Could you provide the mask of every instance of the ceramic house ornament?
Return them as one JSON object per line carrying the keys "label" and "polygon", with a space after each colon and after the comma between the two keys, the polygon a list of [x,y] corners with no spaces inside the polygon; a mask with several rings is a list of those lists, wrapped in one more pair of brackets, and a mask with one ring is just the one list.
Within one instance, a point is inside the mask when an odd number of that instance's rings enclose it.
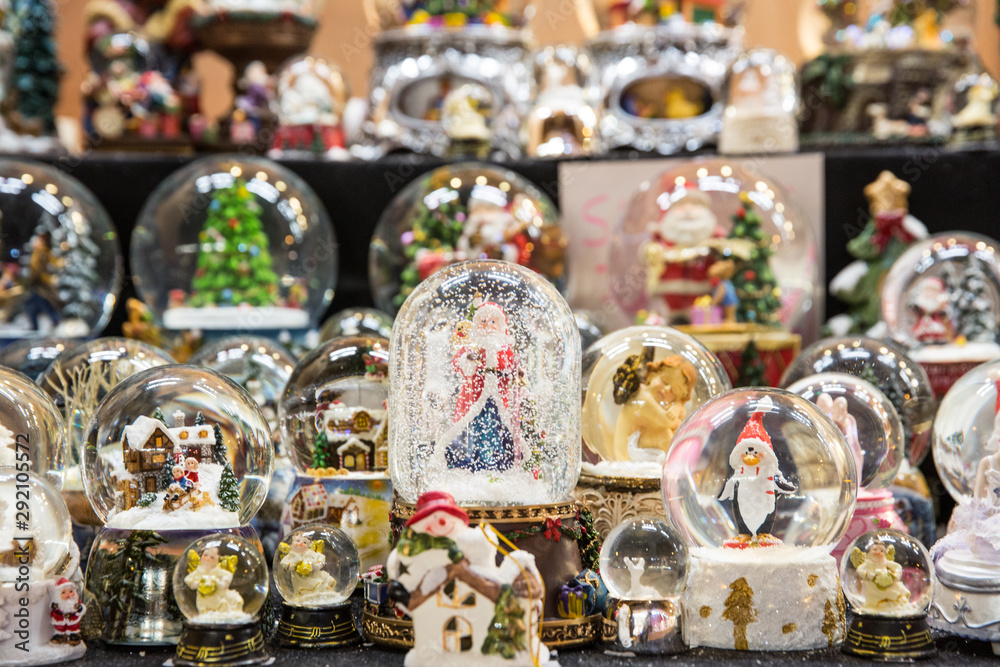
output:
{"label": "ceramic house ornament", "polygon": [[[387,563],[390,596],[398,607],[413,619],[414,644],[404,660],[407,667],[438,665],[463,665],[479,661],[525,667],[549,663],[549,652],[539,637],[544,593],[534,556],[522,550],[507,551],[492,528],[486,524],[471,527],[467,514],[447,492],[429,491],[422,494]],[[503,557],[498,566],[498,546]]]}
{"label": "ceramic house ornament", "polygon": [[717,396],[692,413],[675,435],[664,465],[663,494],[669,517],[691,547],[691,571],[684,599],[686,638],[690,645],[745,650],[802,650],[836,645],[843,639],[844,607],[839,588],[837,561],[829,554],[847,528],[855,503],[857,480],[854,459],[841,431],[819,408],[796,395],[778,390],[740,389]]}

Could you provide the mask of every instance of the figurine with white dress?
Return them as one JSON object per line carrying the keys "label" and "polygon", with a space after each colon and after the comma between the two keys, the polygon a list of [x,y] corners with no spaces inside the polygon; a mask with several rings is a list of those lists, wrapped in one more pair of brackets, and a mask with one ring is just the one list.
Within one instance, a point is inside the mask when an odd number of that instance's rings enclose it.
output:
{"label": "figurine with white dress", "polygon": [[850,557],[858,575],[864,581],[864,594],[865,604],[861,611],[884,613],[899,609],[909,601],[911,593],[902,582],[902,566],[894,561],[895,553],[893,546],[887,547],[880,542],[875,542],[865,553],[856,546],[851,553]]}
{"label": "figurine with white dress", "polygon": [[185,586],[197,592],[196,605],[198,616],[195,620],[200,623],[212,623],[216,618],[220,622],[229,622],[233,616],[243,615],[243,599],[240,593],[230,588],[237,563],[237,555],[220,556],[218,547],[209,547],[200,554],[193,550],[187,552],[188,574],[184,579]]}

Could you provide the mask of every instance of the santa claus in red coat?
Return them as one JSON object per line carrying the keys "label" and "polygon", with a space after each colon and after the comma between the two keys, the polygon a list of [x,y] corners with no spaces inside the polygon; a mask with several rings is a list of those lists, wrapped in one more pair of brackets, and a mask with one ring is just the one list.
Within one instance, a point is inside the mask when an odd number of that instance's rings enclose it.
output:
{"label": "santa claus in red coat", "polygon": [[53,632],[51,643],[76,645],[81,642],[80,631],[80,624],[82,617],[86,610],[86,606],[81,602],[75,585],[64,577],[58,580],[53,591],[50,615]]}

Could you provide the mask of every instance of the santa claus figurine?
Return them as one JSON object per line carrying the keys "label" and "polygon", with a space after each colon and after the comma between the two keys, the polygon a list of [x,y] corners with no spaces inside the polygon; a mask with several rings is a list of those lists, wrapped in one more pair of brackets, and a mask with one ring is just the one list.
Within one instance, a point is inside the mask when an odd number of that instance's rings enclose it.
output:
{"label": "santa claus figurine", "polygon": [[67,644],[75,646],[81,643],[80,628],[80,621],[87,607],[80,601],[76,586],[64,577],[58,580],[53,589],[50,615],[53,632],[51,642],[55,644]]}
{"label": "santa claus figurine", "polygon": [[740,435],[729,459],[733,471],[718,499],[732,501],[739,533],[737,537],[725,543],[725,547],[742,549],[748,547],[781,545],[781,540],[770,534],[775,517],[776,495],[789,494],[796,490],[796,486],[783,477],[769,435],[763,425],[763,415],[772,411],[774,402],[766,396],[757,402],[756,408]]}
{"label": "santa claus figurine", "polygon": [[955,336],[950,296],[943,280],[937,277],[924,277],[917,282],[908,303],[915,320],[911,333],[914,339],[923,345],[936,344],[946,344],[952,342]]}
{"label": "santa claus figurine", "polygon": [[508,332],[506,314],[496,303],[486,302],[477,307],[468,327],[464,331],[451,363],[461,379],[451,426],[437,441],[447,446],[444,452],[447,467],[481,471],[503,471],[509,469],[521,452],[517,451],[521,443],[517,405],[517,383],[520,374],[513,339]]}

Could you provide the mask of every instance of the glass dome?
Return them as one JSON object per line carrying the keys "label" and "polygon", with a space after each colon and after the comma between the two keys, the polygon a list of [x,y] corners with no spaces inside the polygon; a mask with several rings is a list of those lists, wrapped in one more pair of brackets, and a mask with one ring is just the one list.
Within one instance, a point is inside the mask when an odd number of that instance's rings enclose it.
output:
{"label": "glass dome", "polygon": [[86,338],[98,335],[109,321],[122,286],[122,256],[118,238],[109,215],[94,195],[74,178],[48,165],[0,158],[0,229],[2,236],[0,247],[0,292],[3,296],[0,312],[0,340],[45,336]]}
{"label": "glass dome", "polygon": [[206,344],[187,361],[190,365],[201,366],[225,375],[234,380],[247,391],[261,409],[273,433],[277,428],[277,403],[296,363],[294,356],[283,346],[267,338],[252,336],[233,336]]}
{"label": "glass dome", "polygon": [[676,434],[664,464],[663,493],[669,518],[690,544],[697,547],[770,548],[775,559],[785,547],[814,548],[829,553],[843,536],[853,513],[858,485],[853,456],[841,431],[817,406],[790,392],[771,389],[737,389],[712,399],[688,417]]}
{"label": "glass dome", "polygon": [[[15,552],[23,548],[30,552],[28,575],[29,579],[40,580],[50,579],[65,566],[70,559],[70,544],[73,539],[70,517],[64,501],[58,491],[41,477],[31,472],[17,472],[13,470],[0,468],[0,583],[9,583],[21,580],[20,564]],[[21,509],[26,501],[27,509]],[[33,543],[34,549],[27,546]],[[27,525],[21,525],[26,520]]]}
{"label": "glass dome", "polygon": [[878,388],[892,403],[904,426],[905,454],[907,462],[915,467],[920,465],[930,448],[932,423],[934,418],[936,403],[929,378],[921,366],[910,359],[902,348],[894,343],[861,337],[844,337],[820,340],[803,350],[786,370],[781,380],[781,386],[786,387],[809,375],[828,372],[846,373],[864,380]]}
{"label": "glass dome", "polygon": [[267,423],[253,398],[234,381],[213,371],[192,366],[168,365],[140,371],[113,388],[94,411],[84,437],[83,486],[95,513],[112,528],[143,529],[216,529],[234,527],[247,524],[265,500],[273,466],[273,450]]}
{"label": "glass dome", "polygon": [[442,28],[459,29],[480,26],[493,28],[502,27],[527,27],[535,12],[531,0],[512,0],[505,2],[437,2],[426,0],[364,0],[365,11],[371,27],[384,30],[405,27],[411,30],[422,28],[438,29]]}
{"label": "glass dome", "polygon": [[[609,266],[613,298],[631,319],[641,310],[666,316],[671,324],[721,325],[734,323],[778,324],[790,330],[802,325],[816,304],[821,290],[818,252],[810,223],[785,188],[779,182],[728,159],[690,160],[641,185],[631,199],[611,241]],[[754,308],[740,306],[750,298]]]}
{"label": "glass dome", "polygon": [[689,554],[687,545],[675,529],[658,519],[647,517],[638,517],[624,522],[615,527],[603,542],[599,558],[601,577],[611,596],[621,600],[661,600],[679,595],[684,589],[686,584]]}
{"label": "glass dome", "polygon": [[530,505],[557,502],[567,498],[577,482],[580,468],[580,433],[581,367],[580,338],[571,310],[552,284],[536,273],[515,264],[488,260],[455,264],[436,273],[418,286],[407,300],[396,319],[389,354],[389,469],[395,490],[410,503],[427,490],[449,491],[459,503],[493,505]]}
{"label": "glass dome", "polygon": [[319,333],[320,342],[324,342],[342,336],[371,335],[388,339],[391,335],[393,320],[392,316],[373,308],[349,308],[340,311],[329,317],[323,324]]}
{"label": "glass dome", "polygon": [[190,624],[244,624],[254,622],[268,595],[268,570],[262,553],[250,540],[235,534],[216,533],[199,539],[188,546],[176,563],[173,574],[173,589],[176,602]]}
{"label": "glass dome", "polygon": [[317,195],[301,178],[283,166],[261,158],[234,156],[213,156],[200,159],[173,173],[157,187],[142,209],[133,234],[130,255],[136,291],[165,328],[228,331],[304,331],[317,326],[332,297],[337,274],[337,247],[332,224]]}
{"label": "glass dome", "polygon": [[66,460],[66,447],[63,422],[53,401],[27,377],[20,373],[6,368],[0,368],[0,470],[32,471],[58,490],[62,487]]}
{"label": "glass dome", "polygon": [[279,418],[283,442],[288,444],[292,460],[300,472],[313,475],[342,470],[357,472],[385,470],[388,465],[388,448],[387,417],[389,340],[372,336],[346,336],[329,341],[307,355],[295,368],[282,394],[279,406]]}
{"label": "glass dome", "polygon": [[861,489],[868,491],[885,489],[891,486],[903,461],[905,448],[902,422],[889,400],[873,385],[852,375],[833,372],[808,376],[790,385],[787,390],[815,404],[834,421],[845,437],[854,459]]}
{"label": "glass dome", "polygon": [[274,558],[272,569],[276,588],[286,605],[313,608],[322,608],[340,605],[348,601],[358,584],[360,573],[360,564],[358,551],[351,539],[342,531],[330,525],[310,525],[292,531],[279,546]]}
{"label": "glass dome", "polygon": [[56,359],[73,349],[77,342],[73,340],[64,338],[41,338],[39,339],[28,339],[16,342],[6,346],[0,350],[0,365],[16,370],[32,378],[36,378],[40,374]]}
{"label": "glass dome", "polygon": [[466,260],[489,259],[510,261],[530,268],[562,287],[565,283],[567,242],[559,226],[558,214],[550,198],[521,176],[505,168],[479,163],[461,163],[441,167],[414,180],[397,195],[383,213],[374,234],[369,253],[369,276],[376,305],[386,312],[395,313],[418,284],[443,267]]}
{"label": "glass dome", "polygon": [[914,244],[893,263],[882,285],[882,314],[893,339],[911,350],[910,356],[917,361],[986,361],[1000,356],[1000,346],[997,342],[1000,329],[1000,261],[997,257],[997,242],[984,236],[962,232],[948,232]]}
{"label": "glass dome", "polygon": [[994,460],[1000,459],[1000,399],[1000,360],[979,365],[961,377],[952,387],[941,401],[933,427],[933,457],[939,476],[949,494],[958,502],[966,502],[974,496],[982,500],[992,499],[994,483],[987,481],[987,473],[998,467]]}
{"label": "glass dome", "polygon": [[876,530],[862,534],[849,545],[841,564],[841,580],[844,594],[856,614],[891,617],[905,617],[925,614],[931,602],[934,577],[929,553],[919,540],[897,530]]}
{"label": "glass dome", "polygon": [[583,362],[584,401],[582,411],[582,434],[584,443],[602,459],[597,465],[584,464],[584,470],[592,474],[658,477],[662,472],[662,462],[673,436],[685,417],[711,398],[731,389],[730,381],[721,363],[710,351],[692,337],[667,327],[651,326],[635,326],[606,335],[586,351]]}

